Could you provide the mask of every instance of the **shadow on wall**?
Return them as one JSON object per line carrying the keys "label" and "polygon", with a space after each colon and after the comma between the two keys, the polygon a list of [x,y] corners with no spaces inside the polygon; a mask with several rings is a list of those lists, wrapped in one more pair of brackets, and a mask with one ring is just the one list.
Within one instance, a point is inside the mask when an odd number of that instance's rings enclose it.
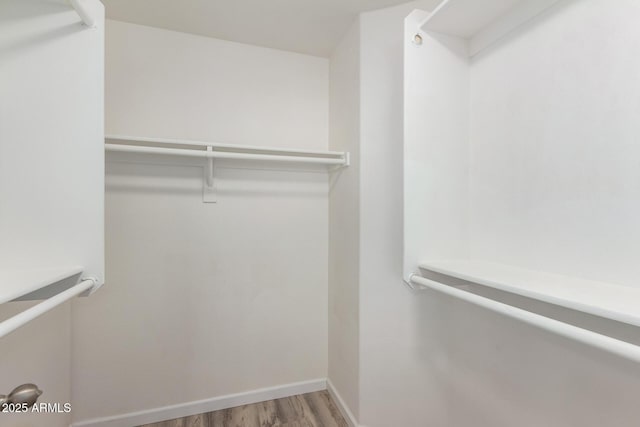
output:
{"label": "shadow on wall", "polygon": [[[214,167],[214,185],[219,196],[237,196],[263,198],[284,197],[313,198],[326,197],[328,192],[326,171],[317,168],[301,168],[290,165],[284,165],[280,168],[256,162],[249,165],[235,161],[217,160]],[[106,187],[107,191],[126,193],[181,195],[186,196],[201,196],[203,191],[204,163],[198,159],[187,159],[174,162],[165,159],[162,163],[150,163],[130,162],[119,160],[106,162]]]}
{"label": "shadow on wall", "polygon": [[[76,22],[68,23],[67,15],[77,17],[76,12],[68,5],[63,2],[28,0],[11,0],[0,3],[0,27],[11,25],[16,26],[22,21],[30,19],[36,19],[42,16],[59,14],[61,18],[58,25],[53,26],[48,23],[48,28],[44,28],[37,34],[30,33],[9,39],[0,40],[0,53],[5,61],[11,59],[11,55],[21,54],[30,48],[47,43],[57,42],[59,39],[88,29],[81,24],[79,18]],[[12,3],[21,3],[20,7],[12,7]]]}
{"label": "shadow on wall", "polygon": [[[430,377],[420,379],[433,382],[444,405],[438,420],[452,426],[474,425],[479,427],[490,426],[550,427],[615,425],[620,427],[638,425],[631,419],[623,419],[624,415],[638,412],[632,397],[640,392],[640,373],[634,363],[589,347],[431,290],[416,291],[414,309],[417,314],[415,332],[417,358],[423,362]],[[585,327],[599,324],[600,330],[615,330],[616,326],[589,316],[581,318],[573,313],[558,314],[561,309],[522,298],[508,303]],[[628,330],[621,328],[619,334],[628,334]],[[476,293],[487,295],[477,289],[470,289]],[[498,300],[506,297],[493,295]]]}
{"label": "shadow on wall", "polygon": [[530,21],[520,26],[511,32],[496,41],[486,48],[483,49],[473,57],[473,62],[476,63],[498,51],[502,47],[507,44],[512,43],[514,39],[516,39],[528,33],[534,28],[549,19],[549,16],[559,13],[564,9],[574,4],[579,0],[562,0],[545,10],[537,16],[533,17]]}
{"label": "shadow on wall", "polygon": [[346,168],[341,168],[329,174],[329,187],[328,191],[330,192],[334,189],[335,185],[339,182],[342,175],[346,170]]}

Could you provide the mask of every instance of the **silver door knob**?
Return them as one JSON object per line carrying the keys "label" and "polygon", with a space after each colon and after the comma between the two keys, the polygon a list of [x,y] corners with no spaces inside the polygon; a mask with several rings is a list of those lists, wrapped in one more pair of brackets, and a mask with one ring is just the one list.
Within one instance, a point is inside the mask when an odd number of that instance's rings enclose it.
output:
{"label": "silver door knob", "polygon": [[17,387],[13,390],[6,396],[0,394],[0,405],[4,403],[10,403],[20,405],[26,404],[28,408],[31,408],[37,401],[39,397],[43,392],[35,384],[27,383]]}

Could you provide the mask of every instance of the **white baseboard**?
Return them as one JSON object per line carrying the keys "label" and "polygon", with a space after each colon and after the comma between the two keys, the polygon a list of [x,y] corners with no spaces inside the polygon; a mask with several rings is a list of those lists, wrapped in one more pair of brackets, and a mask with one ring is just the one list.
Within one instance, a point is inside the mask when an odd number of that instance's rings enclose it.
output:
{"label": "white baseboard", "polygon": [[234,407],[242,405],[249,404],[323,390],[327,389],[327,379],[317,379],[260,389],[208,399],[190,402],[108,417],[92,419],[74,423],[71,427],[128,427],[152,423]]}
{"label": "white baseboard", "polygon": [[353,414],[329,379],[326,380],[327,385],[327,389],[329,393],[338,407],[340,411],[350,427],[364,427],[359,425],[356,418]]}

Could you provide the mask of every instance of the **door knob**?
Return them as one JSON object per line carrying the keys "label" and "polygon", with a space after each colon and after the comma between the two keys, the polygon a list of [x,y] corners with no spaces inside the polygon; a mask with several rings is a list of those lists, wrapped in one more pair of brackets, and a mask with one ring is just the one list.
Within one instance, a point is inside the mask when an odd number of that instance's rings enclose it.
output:
{"label": "door knob", "polygon": [[17,387],[8,394],[10,395],[0,395],[0,409],[5,403],[20,405],[26,405],[29,409],[36,403],[39,397],[43,393],[36,384],[27,383]]}

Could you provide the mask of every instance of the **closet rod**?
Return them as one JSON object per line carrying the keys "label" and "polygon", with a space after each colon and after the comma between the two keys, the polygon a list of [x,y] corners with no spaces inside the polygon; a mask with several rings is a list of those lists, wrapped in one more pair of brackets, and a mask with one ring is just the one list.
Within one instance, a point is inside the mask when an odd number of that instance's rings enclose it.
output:
{"label": "closet rod", "polygon": [[12,317],[0,323],[0,338],[8,334],[45,313],[74,297],[92,288],[96,283],[95,279],[88,278],[83,280],[74,286]]}
{"label": "closet rod", "polygon": [[69,0],[69,2],[75,10],[82,20],[84,24],[88,27],[92,28],[96,26],[95,20],[91,14],[86,7],[84,0]]}
{"label": "closet rod", "polygon": [[[288,162],[348,166],[348,161],[345,155],[341,158],[331,158],[296,156],[280,154],[256,154],[241,152],[219,151],[207,150],[209,151],[177,148],[151,147],[147,146],[116,144],[104,144],[107,151],[125,152],[155,154],[194,157],[228,159]],[[238,146],[237,150],[245,150],[242,146]]]}
{"label": "closet rod", "polygon": [[450,286],[414,274],[409,277],[410,283],[431,289],[498,313],[550,332],[617,355],[631,361],[640,363],[640,346],[623,341],[572,325],[521,309]]}
{"label": "closet rod", "polygon": [[153,144],[160,146],[174,146],[201,147],[205,148],[212,147],[213,150],[227,151],[257,151],[263,153],[298,155],[304,156],[313,155],[328,157],[344,157],[345,153],[340,151],[314,150],[291,148],[283,148],[268,146],[246,145],[233,144],[205,141],[176,139],[168,138],[146,137],[118,135],[109,134],[104,136],[106,144],[113,143],[127,145],[132,145],[153,146]]}

